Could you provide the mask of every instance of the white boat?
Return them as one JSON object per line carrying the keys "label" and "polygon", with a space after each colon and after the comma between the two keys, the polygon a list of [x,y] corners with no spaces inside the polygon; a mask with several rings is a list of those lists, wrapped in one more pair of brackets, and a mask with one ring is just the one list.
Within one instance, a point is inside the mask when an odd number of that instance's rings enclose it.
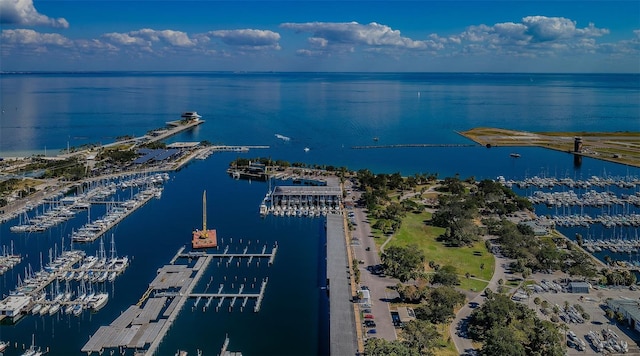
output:
{"label": "white boat", "polygon": [[48,313],[50,308],[50,305],[46,304],[44,305],[43,305],[39,312],[40,315],[44,315]]}
{"label": "white boat", "polygon": [[1,341],[0,342],[0,352],[1,352],[5,351],[8,346],[9,346],[9,342]]}
{"label": "white boat", "polygon": [[83,309],[82,305],[80,304],[76,304],[75,306],[74,304],[72,311],[75,316],[79,316],[82,313]]}
{"label": "white boat", "polygon": [[111,272],[110,272],[108,277],[108,281],[113,282],[117,276],[117,272],[113,271]]}
{"label": "white boat", "polygon": [[108,293],[100,293],[96,295],[95,295],[89,303],[90,308],[94,311],[96,311],[102,308],[107,302],[109,298],[109,297]]}
{"label": "white boat", "polygon": [[49,310],[49,314],[52,315],[56,314],[60,309],[60,304],[56,304],[58,303],[51,305],[50,309]]}
{"label": "white boat", "polygon": [[42,308],[42,305],[40,304],[36,304],[32,309],[32,311],[31,309],[32,314],[38,314]]}
{"label": "white boat", "polygon": [[67,306],[64,311],[66,315],[67,314],[71,314],[73,312],[74,306],[75,305],[71,304]]}

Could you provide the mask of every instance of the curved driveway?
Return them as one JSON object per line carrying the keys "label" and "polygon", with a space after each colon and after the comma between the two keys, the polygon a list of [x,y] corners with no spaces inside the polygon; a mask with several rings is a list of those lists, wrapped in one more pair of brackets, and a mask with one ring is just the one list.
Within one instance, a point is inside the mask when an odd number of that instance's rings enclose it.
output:
{"label": "curved driveway", "polygon": [[[451,338],[459,354],[475,354],[471,339],[466,337],[467,333],[467,327],[470,315],[474,308],[478,307],[484,303],[485,298],[482,293],[479,293],[461,308],[456,315],[455,319],[450,323],[450,332]],[[499,252],[494,254],[494,273],[488,285],[485,289],[488,288],[495,292],[499,285],[498,280],[503,279],[503,282],[507,280],[506,270],[512,261],[503,256]]]}

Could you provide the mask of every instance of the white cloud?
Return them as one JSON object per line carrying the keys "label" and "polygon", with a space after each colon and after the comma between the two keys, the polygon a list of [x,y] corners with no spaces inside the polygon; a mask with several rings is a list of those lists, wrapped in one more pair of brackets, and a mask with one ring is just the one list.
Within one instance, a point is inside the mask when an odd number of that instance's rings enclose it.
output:
{"label": "white cloud", "polygon": [[279,50],[280,48],[279,42],[280,38],[280,34],[269,30],[243,29],[238,29],[234,30],[217,30],[208,32],[207,35],[214,38],[218,38],[227,45],[232,46],[236,46],[245,49],[261,50],[262,49],[272,49]]}
{"label": "white cloud", "polygon": [[52,45],[62,47],[71,47],[74,43],[67,38],[59,34],[53,33],[40,33],[30,29],[18,29],[14,30],[3,30],[0,37],[2,40],[3,45],[16,45],[35,46]]}
{"label": "white cloud", "polygon": [[38,13],[33,4],[33,0],[0,0],[0,24],[5,24],[27,26],[48,26],[56,28],[68,28],[69,24],[67,20],[63,18],[54,19],[42,14]]}
{"label": "white cloud", "polygon": [[167,30],[161,30],[161,31],[150,29],[141,29],[141,30],[129,32],[128,35],[135,38],[140,38],[145,39],[152,42],[162,42],[168,44],[172,46],[181,47],[187,47],[195,45],[195,44],[189,37],[186,33],[181,31]]}
{"label": "white cloud", "polygon": [[136,52],[152,54],[162,54],[166,52],[171,52],[176,50],[188,50],[197,46],[198,40],[191,39],[186,32],[171,30],[155,30],[146,28],[125,33],[119,33],[115,32],[102,35],[102,39],[114,47],[125,50],[129,53],[135,54]]}
{"label": "white cloud", "polygon": [[388,26],[373,22],[366,25],[360,24],[356,22],[342,23],[312,22],[306,23],[284,23],[280,25],[281,28],[290,29],[300,33],[311,33],[310,44],[316,46],[320,43],[322,47],[345,46],[385,47],[399,49],[403,49],[422,50],[430,48],[436,44],[431,41],[419,41],[401,36],[400,31],[394,30]]}
{"label": "white cloud", "polygon": [[508,22],[495,24],[491,26],[484,25],[470,26],[458,36],[452,36],[452,43],[457,43],[461,45],[464,53],[495,52],[520,56],[534,56],[559,54],[564,51],[571,51],[575,53],[589,53],[598,50],[598,46],[594,38],[608,34],[610,30],[597,28],[592,22],[586,28],[578,28],[575,21],[561,17],[527,16],[520,23]]}
{"label": "white cloud", "polygon": [[147,47],[151,45],[151,43],[139,37],[135,37],[130,35],[126,33],[107,33],[101,36],[110,42],[115,44],[128,46],[130,45],[134,45]]}
{"label": "white cloud", "polygon": [[587,28],[580,29],[576,28],[576,22],[565,18],[557,17],[533,16],[529,16],[522,19],[523,25],[526,26],[526,32],[532,36],[531,41],[536,42],[554,41],[564,39],[583,37],[598,37],[608,33],[608,29],[596,29],[592,22]]}
{"label": "white cloud", "polygon": [[327,40],[323,38],[314,37],[310,37],[309,39],[308,37],[308,42],[312,47],[319,48],[326,48],[328,44],[328,40]]}

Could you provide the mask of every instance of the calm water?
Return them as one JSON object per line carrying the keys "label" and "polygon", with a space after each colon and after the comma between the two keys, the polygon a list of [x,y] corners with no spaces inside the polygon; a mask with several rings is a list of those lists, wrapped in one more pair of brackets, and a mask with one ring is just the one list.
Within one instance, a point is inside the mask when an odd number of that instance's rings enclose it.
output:
{"label": "calm water", "polygon": [[[0,78],[1,117],[0,124],[0,156],[27,155],[46,151],[48,155],[70,146],[99,142],[106,143],[121,135],[141,135],[179,117],[182,111],[197,110],[207,122],[194,130],[175,137],[171,141],[208,141],[233,145],[268,145],[272,148],[240,154],[232,153],[217,154],[204,161],[195,161],[171,176],[161,199],[151,201],[116,227],[114,233],[118,254],[133,257],[131,265],[107,290],[112,293],[108,304],[96,314],[85,313],[80,317],[25,317],[15,326],[0,326],[0,339],[29,344],[34,333],[38,345],[51,347],[53,355],[75,355],[99,326],[109,324],[120,312],[138,301],[159,267],[168,262],[180,246],[189,242],[191,229],[200,225],[200,201],[203,189],[208,191],[208,221],[231,248],[240,248],[240,240],[272,245],[276,240],[280,247],[273,266],[212,266],[198,290],[213,276],[213,287],[226,280],[270,278],[260,313],[221,310],[193,311],[189,301],[163,343],[159,355],[173,354],[180,347],[194,353],[200,347],[207,355],[218,352],[227,333],[231,340],[230,349],[249,355],[314,355],[326,351],[326,305],[320,289],[322,226],[321,219],[277,218],[260,219],[256,209],[267,188],[264,183],[231,180],[224,171],[228,163],[237,157],[265,156],[297,162],[371,169],[375,172],[411,174],[437,171],[441,177],[453,175],[493,178],[499,175],[514,179],[541,174],[582,178],[597,175],[640,176],[640,169],[586,159],[576,167],[571,155],[537,148],[518,148],[520,160],[508,156],[515,149],[474,147],[355,150],[351,146],[374,144],[373,137],[379,137],[378,144],[439,143],[470,143],[456,132],[476,127],[489,126],[535,131],[640,131],[640,75],[394,74],[340,74],[102,73],[98,74],[3,74]],[[67,223],[43,234],[10,234],[12,222],[0,226],[0,244],[7,245],[13,240],[17,251],[28,255],[24,262],[0,278],[0,293],[7,294],[29,263],[38,270],[41,253],[46,264],[49,249],[68,240],[69,233],[86,221],[86,213]],[[98,249],[98,241],[80,247],[92,254]],[[276,138],[275,133],[291,137],[289,143]],[[109,235],[104,245],[109,249]]]}

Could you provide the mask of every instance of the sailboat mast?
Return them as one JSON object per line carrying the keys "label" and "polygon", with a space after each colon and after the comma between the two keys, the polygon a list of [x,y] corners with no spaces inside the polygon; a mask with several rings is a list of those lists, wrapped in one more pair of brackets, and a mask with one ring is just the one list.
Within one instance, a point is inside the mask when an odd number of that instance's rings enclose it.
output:
{"label": "sailboat mast", "polygon": [[207,233],[206,218],[206,189],[203,193],[203,233],[206,238]]}

